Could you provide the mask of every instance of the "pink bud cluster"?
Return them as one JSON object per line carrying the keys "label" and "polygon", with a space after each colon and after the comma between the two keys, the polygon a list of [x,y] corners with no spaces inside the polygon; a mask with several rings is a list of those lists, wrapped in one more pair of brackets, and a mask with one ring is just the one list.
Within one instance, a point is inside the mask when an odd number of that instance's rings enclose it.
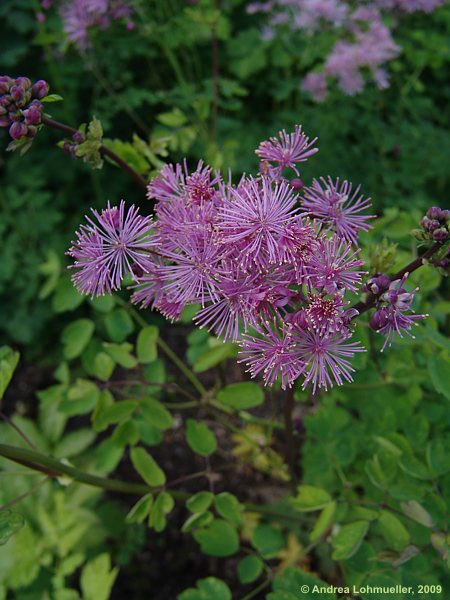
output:
{"label": "pink bud cluster", "polygon": [[[236,185],[200,162],[192,173],[185,164],[166,165],[148,187],[148,198],[155,202],[155,220],[141,216],[133,206],[126,213],[123,201],[119,207],[109,207],[82,226],[69,253],[75,260],[73,281],[81,292],[97,296],[118,289],[127,274],[134,280],[132,302],[158,311],[171,320],[179,319],[186,305],[198,305],[194,322],[226,340],[238,341],[241,347],[241,362],[245,362],[252,378],[261,374],[265,384],[271,385],[278,379],[283,388],[292,386],[295,380],[302,378],[304,387],[310,383],[313,391],[352,381],[351,357],[365,349],[354,338],[352,321],[358,313],[350,304],[348,296],[360,291],[364,274],[357,234],[368,229],[370,216],[361,213],[371,205],[349,182],[323,178],[307,188],[300,179],[299,165],[316,153],[315,143],[297,126],[290,135],[284,131],[260,144],[256,152],[261,160],[259,173],[254,177],[244,175]],[[369,283],[379,291],[387,289],[380,308],[386,318],[377,328],[391,340],[393,329],[398,332],[417,317],[400,318],[399,314],[410,309],[412,294],[405,296],[402,288],[383,280]]]}
{"label": "pink bud cluster", "polygon": [[42,121],[43,105],[40,100],[48,95],[49,87],[48,83],[42,80],[38,80],[33,84],[28,77],[19,77],[15,79],[7,76],[0,76],[0,127],[5,128],[9,128],[9,134],[13,140],[18,140],[22,138],[33,138],[37,132],[37,128]]}

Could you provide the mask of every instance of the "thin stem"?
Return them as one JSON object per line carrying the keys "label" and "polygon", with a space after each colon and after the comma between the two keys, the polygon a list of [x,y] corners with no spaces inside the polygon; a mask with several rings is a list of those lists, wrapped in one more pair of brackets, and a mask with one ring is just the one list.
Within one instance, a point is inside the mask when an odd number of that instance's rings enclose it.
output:
{"label": "thin stem", "polygon": [[294,398],[294,388],[289,388],[285,394],[284,409],[284,427],[286,439],[285,442],[285,456],[287,465],[288,465],[291,476],[291,483],[294,490],[297,482],[297,478],[295,466],[295,450],[294,443],[293,420],[292,416],[295,403]]}
{"label": "thin stem", "polygon": [[[183,362],[160,337],[158,338],[157,343],[160,348],[173,363],[185,376],[192,384],[197,391],[204,397],[208,392],[201,382],[190,370]],[[144,327],[148,325],[144,318],[131,306],[126,302],[119,299],[119,303],[126,307],[130,314],[135,319],[137,323]]]}
{"label": "thin stem", "polygon": [[[114,152],[102,144],[99,149],[100,154],[108,157],[114,162],[136,182],[142,187],[146,189],[147,185],[147,181],[125,161]],[[67,125],[54,120],[43,114],[42,123],[66,134],[72,136],[77,132],[77,130]]]}
{"label": "thin stem", "polygon": [[[442,246],[444,242],[435,242],[429,249],[420,256],[415,259],[390,278],[393,281],[401,279],[406,273],[410,274],[419,268],[424,264],[423,260],[426,260],[435,254]],[[374,306],[379,298],[380,294],[369,293],[365,301],[361,301],[354,304],[352,308],[356,309],[358,312],[358,316],[362,314]]]}
{"label": "thin stem", "polygon": [[41,487],[47,482],[50,481],[50,477],[46,477],[42,479],[34,485],[28,490],[19,496],[8,502],[0,506],[0,512],[8,509],[17,504],[23,500],[27,497],[31,495]]}
{"label": "thin stem", "polygon": [[36,449],[36,447],[33,443],[23,431],[6,415],[2,412],[1,411],[0,416],[10,427],[12,427],[18,434],[32,449]]}
{"label": "thin stem", "polygon": [[250,600],[256,596],[271,584],[271,579],[267,579],[256,588],[242,598],[241,600]]}
{"label": "thin stem", "polygon": [[207,390],[200,381],[183,362],[161,338],[158,338],[157,344],[170,360],[172,361],[191,383],[199,393],[203,396],[207,395]]}

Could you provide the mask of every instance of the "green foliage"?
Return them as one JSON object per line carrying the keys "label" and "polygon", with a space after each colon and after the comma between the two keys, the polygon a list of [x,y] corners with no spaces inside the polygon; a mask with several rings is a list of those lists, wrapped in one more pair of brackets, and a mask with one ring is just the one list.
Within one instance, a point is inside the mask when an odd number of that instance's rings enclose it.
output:
{"label": "green foliage", "polygon": [[[297,600],[302,585],[309,586],[302,598],[316,598],[313,587],[341,581],[347,585],[450,585],[448,519],[450,496],[448,403],[450,362],[448,283],[427,266],[413,274],[412,285],[420,287],[416,311],[434,315],[416,329],[416,338],[395,341],[392,350],[379,355],[380,340],[368,330],[366,317],[358,321],[357,331],[371,351],[360,357],[354,383],[313,398],[296,389],[296,470],[303,475],[296,493],[290,487],[282,419],[284,395],[276,389],[264,393],[258,383],[246,381],[234,365],[238,347],[189,326],[193,312],[185,311],[180,326],[170,326],[150,310],[143,312],[144,325],[118,295],[92,299],[80,295],[71,283],[64,256],[83,213],[124,197],[129,204],[146,202],[124,173],[104,163],[99,151],[102,142],[149,180],[163,164],[187,158],[189,167],[201,158],[226,172],[230,166],[237,177],[258,164],[252,150],[267,136],[301,121],[307,133],[320,138],[320,161],[305,163],[301,178],[306,182],[323,173],[361,183],[363,193],[372,196],[379,218],[372,232],[363,237],[369,271],[398,270],[412,258],[410,234],[427,206],[447,202],[450,88],[447,79],[450,11],[447,6],[429,15],[411,15],[396,33],[404,52],[392,64],[391,89],[381,92],[371,87],[352,99],[334,89],[325,105],[316,105],[298,89],[300,80],[334,42],[331,34],[322,47],[300,33],[284,33],[282,39],[261,41],[259,18],[245,15],[245,3],[176,3],[138,2],[138,26],[133,33],[116,28],[92,32],[93,47],[82,57],[64,43],[58,16],[50,12],[44,25],[37,25],[34,5],[26,0],[5,0],[1,5],[3,66],[13,72],[48,78],[56,91],[64,92],[64,102],[51,104],[52,117],[75,125],[93,116],[75,162],[54,146],[58,135],[43,127],[26,156],[9,155],[2,164],[0,239],[0,338],[15,348],[19,343],[24,367],[12,378],[19,353],[0,348],[0,397],[8,389],[1,405],[14,427],[0,424],[1,443],[21,447],[29,443],[12,428],[17,427],[37,450],[99,477],[107,475],[158,489],[141,497],[111,495],[63,476],[44,482],[45,476],[1,459],[0,505],[25,498],[0,516],[0,598],[76,600],[106,600],[113,592],[119,564],[125,580],[142,584],[145,595],[194,600],[225,600],[244,596],[263,583],[267,600]],[[209,390],[202,398],[165,355],[159,339],[166,340]],[[217,128],[212,126],[214,84],[211,77],[212,27],[219,38],[220,69]],[[185,543],[200,550],[188,579],[178,582],[178,559]],[[170,563],[170,590],[148,578],[148,558]],[[337,598],[334,593],[322,592],[320,598]]]}
{"label": "green foliage", "polygon": [[186,425],[186,440],[190,447],[194,452],[203,456],[208,456],[213,453],[214,453],[217,447],[217,441],[215,435],[206,424],[192,419],[188,419]]}
{"label": "green foliage", "polygon": [[252,408],[258,406],[264,402],[264,394],[258,385],[252,382],[243,382],[229,385],[220,390],[217,396],[217,400],[227,406],[233,407],[238,410]]}

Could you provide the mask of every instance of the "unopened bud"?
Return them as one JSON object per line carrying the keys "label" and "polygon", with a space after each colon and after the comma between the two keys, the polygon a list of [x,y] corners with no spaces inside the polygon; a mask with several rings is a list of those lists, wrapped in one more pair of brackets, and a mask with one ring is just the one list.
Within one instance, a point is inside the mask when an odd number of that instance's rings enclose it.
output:
{"label": "unopened bud", "polygon": [[370,326],[373,330],[378,331],[388,324],[389,319],[386,309],[378,309],[372,316],[369,322]]}
{"label": "unopened bud", "polygon": [[432,236],[435,241],[445,241],[449,236],[449,232],[444,228],[440,228],[438,229],[437,229],[433,232]]}
{"label": "unopened bud", "polygon": [[18,77],[16,80],[16,85],[20,86],[24,91],[28,90],[31,86],[31,80],[27,77]]}
{"label": "unopened bud", "polygon": [[291,180],[290,183],[291,188],[295,191],[300,191],[304,186],[304,184],[300,178],[295,178]]}
{"label": "unopened bud", "polygon": [[432,207],[428,209],[427,213],[427,217],[432,220],[437,220],[439,221],[442,217],[442,212],[440,208],[438,207]]}
{"label": "unopened bud", "polygon": [[82,133],[77,131],[73,134],[72,139],[75,143],[79,144],[83,142],[85,138],[83,134]]}
{"label": "unopened bud", "polygon": [[32,87],[32,94],[34,98],[41,99],[48,95],[49,89],[49,85],[46,81],[42,80],[37,80]]}
{"label": "unopened bud", "polygon": [[25,91],[22,87],[18,85],[13,85],[10,90],[10,94],[12,98],[15,103],[19,103],[22,102],[25,97]]}
{"label": "unopened bud", "polygon": [[27,126],[22,122],[14,122],[11,126],[9,130],[10,135],[13,140],[17,140],[23,137],[27,134],[28,130]]}
{"label": "unopened bud", "polygon": [[23,114],[25,121],[26,125],[35,125],[40,124],[41,120],[41,112],[36,106],[32,106],[24,111],[23,110]]}

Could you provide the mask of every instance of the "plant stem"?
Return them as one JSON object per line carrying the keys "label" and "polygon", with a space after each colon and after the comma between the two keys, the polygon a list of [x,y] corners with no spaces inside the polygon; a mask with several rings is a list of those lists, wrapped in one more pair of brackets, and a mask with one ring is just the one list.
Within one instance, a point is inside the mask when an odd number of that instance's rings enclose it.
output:
{"label": "plant stem", "polygon": [[[406,273],[410,274],[419,268],[424,265],[423,261],[428,259],[442,247],[443,242],[435,242],[429,249],[420,256],[415,259],[390,278],[393,281],[401,279]],[[358,316],[362,314],[374,306],[379,298],[380,294],[369,293],[365,301],[360,301],[353,305],[353,308],[358,311]]]}
{"label": "plant stem", "polygon": [[[142,187],[146,189],[147,185],[147,181],[125,161],[114,152],[102,144],[99,149],[100,154],[108,157],[120,167],[124,171],[137,183]],[[77,131],[77,130],[67,125],[54,120],[43,114],[42,123],[46,125],[62,132],[72,137]]]}
{"label": "plant stem", "polygon": [[20,502],[26,498],[31,495],[41,487],[47,482],[50,481],[50,477],[46,477],[40,480],[27,491],[10,501],[0,506],[0,512],[8,509]]}
{"label": "plant stem", "polygon": [[[166,355],[170,359],[192,384],[197,391],[204,397],[208,392],[201,382],[190,370],[183,362],[160,337],[158,337],[157,344]],[[119,299],[119,304],[127,308],[132,317],[143,327],[147,326],[148,324],[142,316],[131,306],[127,303]]]}
{"label": "plant stem", "polygon": [[291,476],[291,484],[293,489],[295,490],[297,482],[297,476],[295,466],[295,448],[294,443],[293,420],[292,415],[295,403],[294,398],[294,388],[289,388],[285,394],[284,409],[284,427],[286,439],[285,440],[285,457]]}
{"label": "plant stem", "polygon": [[172,361],[191,383],[199,393],[203,396],[207,395],[207,391],[201,382],[172,350],[166,343],[165,341],[160,338],[158,338],[157,344],[170,360]]}
{"label": "plant stem", "polygon": [[83,483],[108,490],[138,495],[143,495],[149,493],[153,489],[145,484],[127,482],[95,476],[65,464],[56,459],[35,451],[3,444],[0,444],[0,456],[37,471],[42,472],[53,478],[66,475],[81,483]]}

